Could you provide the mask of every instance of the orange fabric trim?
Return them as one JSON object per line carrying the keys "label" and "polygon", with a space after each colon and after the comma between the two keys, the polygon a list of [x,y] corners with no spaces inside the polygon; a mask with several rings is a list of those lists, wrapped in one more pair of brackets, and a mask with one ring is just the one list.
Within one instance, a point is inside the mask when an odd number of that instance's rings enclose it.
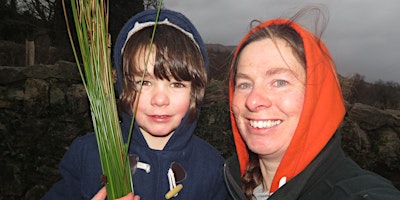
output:
{"label": "orange fabric trim", "polygon": [[230,116],[234,141],[239,162],[241,175],[242,177],[248,167],[247,166],[249,162],[249,157],[246,145],[240,134],[235,121],[235,118],[232,111],[232,100],[234,89],[233,81],[229,81],[230,87],[229,86],[230,111],[231,109]]}

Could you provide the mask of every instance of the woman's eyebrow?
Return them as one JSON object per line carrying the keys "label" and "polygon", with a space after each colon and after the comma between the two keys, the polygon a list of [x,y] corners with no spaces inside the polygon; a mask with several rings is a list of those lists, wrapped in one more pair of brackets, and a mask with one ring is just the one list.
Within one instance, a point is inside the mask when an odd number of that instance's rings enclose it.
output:
{"label": "woman's eyebrow", "polygon": [[250,78],[248,77],[250,76],[246,74],[241,72],[238,72],[237,74],[236,72],[235,79],[239,78],[246,79]]}
{"label": "woman's eyebrow", "polygon": [[[266,76],[271,76],[281,74],[292,74],[293,72],[293,71],[287,68],[279,67],[275,67],[277,68],[272,68],[267,70],[265,73]],[[235,76],[235,78],[242,78],[244,79],[249,78],[249,74],[248,76],[247,74],[242,72],[238,72]]]}
{"label": "woman's eyebrow", "polygon": [[280,68],[272,68],[268,70],[267,69],[266,75],[269,76],[278,74],[291,73],[293,72],[291,70],[287,68],[283,68],[279,67]]}

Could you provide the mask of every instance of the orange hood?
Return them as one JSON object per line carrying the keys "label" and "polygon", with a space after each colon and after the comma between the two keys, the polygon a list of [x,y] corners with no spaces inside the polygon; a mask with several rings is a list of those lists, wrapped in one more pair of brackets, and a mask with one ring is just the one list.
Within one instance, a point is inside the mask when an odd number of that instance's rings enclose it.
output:
{"label": "orange hood", "polygon": [[[289,181],[307,167],[313,159],[317,156],[331,138],[343,119],[345,112],[344,103],[339,82],[337,77],[337,73],[328,51],[322,41],[317,40],[315,36],[295,23],[282,19],[278,19],[265,22],[252,29],[242,40],[236,49],[233,60],[237,58],[238,50],[246,39],[257,30],[272,24],[289,24],[302,37],[304,45],[306,61],[306,90],[304,104],[299,123],[286,152],[276,172],[271,185],[270,192],[275,192],[278,188],[279,181],[283,176]],[[247,148],[238,130],[232,111],[230,115],[232,126],[233,134],[240,165],[241,174],[243,175],[248,165],[249,157]],[[233,71],[230,72],[229,91],[230,109],[232,110],[232,99],[234,90],[233,83]],[[322,46],[324,51],[320,51]]]}

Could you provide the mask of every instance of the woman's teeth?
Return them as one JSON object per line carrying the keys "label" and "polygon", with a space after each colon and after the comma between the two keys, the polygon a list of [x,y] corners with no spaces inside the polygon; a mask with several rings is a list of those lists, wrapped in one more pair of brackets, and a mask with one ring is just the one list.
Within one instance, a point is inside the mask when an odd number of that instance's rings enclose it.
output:
{"label": "woman's teeth", "polygon": [[281,123],[281,120],[271,121],[273,120],[263,121],[256,121],[250,120],[250,125],[255,128],[269,128],[277,125]]}

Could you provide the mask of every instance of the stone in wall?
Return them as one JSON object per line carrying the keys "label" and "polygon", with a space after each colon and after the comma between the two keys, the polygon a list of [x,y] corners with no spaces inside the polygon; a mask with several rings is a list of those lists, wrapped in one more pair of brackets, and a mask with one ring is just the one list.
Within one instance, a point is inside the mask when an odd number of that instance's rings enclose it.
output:
{"label": "stone in wall", "polygon": [[44,80],[40,79],[30,79],[32,78],[25,80],[25,84],[24,86],[25,90],[24,97],[24,109],[28,115],[36,114],[40,114],[45,115],[47,109],[49,105],[49,92],[50,84]]}

